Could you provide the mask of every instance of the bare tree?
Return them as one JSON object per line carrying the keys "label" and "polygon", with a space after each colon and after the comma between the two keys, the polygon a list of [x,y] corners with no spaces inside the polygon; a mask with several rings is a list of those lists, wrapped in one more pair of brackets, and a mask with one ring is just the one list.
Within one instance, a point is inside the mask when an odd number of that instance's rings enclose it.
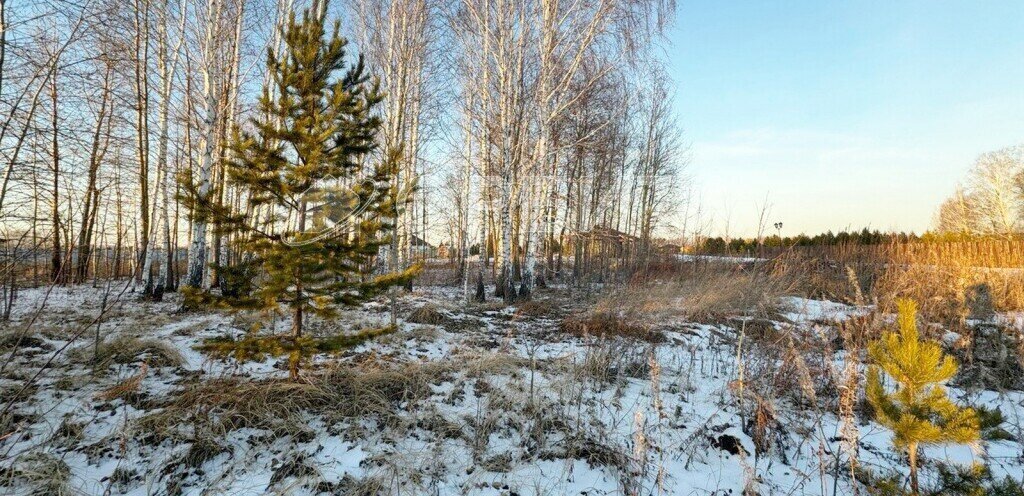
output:
{"label": "bare tree", "polygon": [[977,219],[976,228],[982,233],[1009,236],[1020,231],[1024,212],[1024,196],[1021,192],[1020,178],[1024,171],[1024,147],[1012,147],[984,154],[979,157],[971,170],[968,180],[969,195],[972,200],[971,204]]}

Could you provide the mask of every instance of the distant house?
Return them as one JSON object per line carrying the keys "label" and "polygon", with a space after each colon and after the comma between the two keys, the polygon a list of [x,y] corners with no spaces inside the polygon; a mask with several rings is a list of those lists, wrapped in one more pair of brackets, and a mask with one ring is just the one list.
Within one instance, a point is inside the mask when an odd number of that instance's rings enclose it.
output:
{"label": "distant house", "polygon": [[444,259],[449,258],[453,255],[453,251],[450,246],[446,243],[442,242],[437,248],[436,253],[436,257]]}
{"label": "distant house", "polygon": [[640,241],[640,238],[614,229],[602,226],[595,226],[588,231],[584,231],[573,234],[573,243],[582,243],[597,248],[602,252],[616,256],[623,256],[634,250]]}
{"label": "distant house", "polygon": [[423,239],[413,234],[410,240],[410,251],[414,257],[427,258],[432,258],[437,256],[437,248],[432,245]]}
{"label": "distant house", "polygon": [[591,230],[574,233],[574,237],[578,240],[583,241],[594,241],[619,247],[633,245],[639,243],[640,238],[614,229],[601,226],[594,226]]}

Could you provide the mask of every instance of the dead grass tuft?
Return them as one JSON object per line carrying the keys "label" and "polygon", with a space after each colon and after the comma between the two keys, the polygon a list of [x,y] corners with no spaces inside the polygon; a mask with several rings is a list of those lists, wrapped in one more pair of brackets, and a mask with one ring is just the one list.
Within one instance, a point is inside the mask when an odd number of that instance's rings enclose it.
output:
{"label": "dead grass tuft", "polygon": [[148,365],[143,363],[138,373],[119,383],[98,393],[95,397],[102,401],[111,401],[115,399],[125,398],[130,395],[137,393],[140,389],[142,382],[148,374]]}
{"label": "dead grass tuft", "polygon": [[72,360],[81,363],[95,363],[101,370],[115,364],[129,364],[139,362],[146,362],[152,367],[176,367],[186,363],[183,356],[171,343],[153,338],[142,338],[131,336],[121,335],[109,340],[104,341],[96,348],[92,345],[86,345],[72,350],[70,355]]}
{"label": "dead grass tuft", "polygon": [[25,332],[21,329],[11,329],[0,332],[0,353],[8,353],[15,348],[20,349],[32,348],[46,350],[52,350],[53,346],[47,343],[37,336],[29,332]]}
{"label": "dead grass tuft", "polygon": [[376,340],[377,343],[394,346],[400,346],[410,340],[420,343],[428,343],[437,340],[440,336],[440,332],[437,327],[431,326],[418,326],[407,331],[390,333],[383,336]]}
{"label": "dead grass tuft", "polygon": [[557,316],[560,312],[559,306],[549,300],[540,300],[535,299],[517,303],[516,306],[515,315],[518,317],[550,317]]}
{"label": "dead grass tuft", "polygon": [[194,439],[188,450],[182,457],[181,462],[186,466],[193,468],[201,467],[205,462],[214,458],[227,450],[210,437],[203,436]]}
{"label": "dead grass tuft", "polygon": [[298,432],[303,426],[301,411],[327,400],[321,390],[313,385],[282,380],[248,381],[233,378],[212,380],[191,385],[172,398],[160,411],[142,417],[136,423],[136,427],[159,443],[165,439],[191,440],[188,431],[206,429],[219,435],[243,428],[266,429],[282,435]]}
{"label": "dead grass tuft", "polygon": [[30,488],[28,494],[59,496],[75,494],[69,483],[71,474],[69,466],[62,460],[48,453],[32,452],[16,460],[11,468],[0,472],[0,486]]}
{"label": "dead grass tuft", "polygon": [[290,457],[275,470],[271,476],[268,489],[285,481],[291,479],[308,482],[316,480],[320,478],[320,474],[308,458],[302,454],[295,454]]}
{"label": "dead grass tuft", "polygon": [[634,318],[624,316],[616,312],[604,310],[598,310],[567,317],[560,323],[560,329],[565,333],[580,337],[589,336],[603,338],[615,336],[630,338],[655,343],[663,342],[665,338],[662,333],[651,329],[647,326],[640,323]]}
{"label": "dead grass tuft", "polygon": [[83,423],[74,421],[70,416],[66,416],[51,437],[50,442],[56,446],[68,447],[76,445],[84,439],[84,434],[85,426]]}
{"label": "dead grass tuft", "polygon": [[412,323],[432,325],[444,325],[449,319],[434,305],[430,304],[426,304],[413,311],[406,320]]}

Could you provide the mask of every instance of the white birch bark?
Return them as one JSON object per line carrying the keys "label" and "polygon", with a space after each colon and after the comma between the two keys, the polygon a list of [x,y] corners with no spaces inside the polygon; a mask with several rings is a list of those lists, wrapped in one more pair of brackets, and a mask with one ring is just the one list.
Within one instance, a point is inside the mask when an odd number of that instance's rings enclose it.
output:
{"label": "white birch bark", "polygon": [[[203,121],[203,152],[200,160],[197,193],[201,198],[208,199],[211,188],[211,178],[214,156],[218,102],[215,56],[216,42],[219,38],[220,13],[222,8],[222,0],[207,0],[207,15],[205,29],[205,41],[203,45],[203,62],[200,68],[203,84],[202,103]],[[184,284],[189,287],[198,288],[203,285],[207,262],[207,221],[201,218],[193,220],[191,231],[191,243],[189,249],[187,275]]]}

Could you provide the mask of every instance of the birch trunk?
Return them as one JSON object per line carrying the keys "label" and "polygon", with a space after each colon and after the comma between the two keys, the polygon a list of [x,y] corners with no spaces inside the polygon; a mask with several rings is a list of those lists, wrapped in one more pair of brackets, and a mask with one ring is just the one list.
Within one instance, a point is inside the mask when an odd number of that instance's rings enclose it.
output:
{"label": "birch trunk", "polygon": [[[203,50],[204,59],[201,70],[203,81],[203,152],[200,163],[197,193],[202,201],[208,201],[211,187],[211,177],[214,158],[218,104],[217,84],[214,80],[215,74],[214,53],[216,49],[215,42],[218,38],[220,13],[222,5],[220,0],[208,0],[207,5],[208,18],[207,20],[205,42]],[[187,275],[184,283],[187,287],[200,288],[204,283],[207,255],[207,221],[202,216],[192,221],[191,240],[189,250]]]}

